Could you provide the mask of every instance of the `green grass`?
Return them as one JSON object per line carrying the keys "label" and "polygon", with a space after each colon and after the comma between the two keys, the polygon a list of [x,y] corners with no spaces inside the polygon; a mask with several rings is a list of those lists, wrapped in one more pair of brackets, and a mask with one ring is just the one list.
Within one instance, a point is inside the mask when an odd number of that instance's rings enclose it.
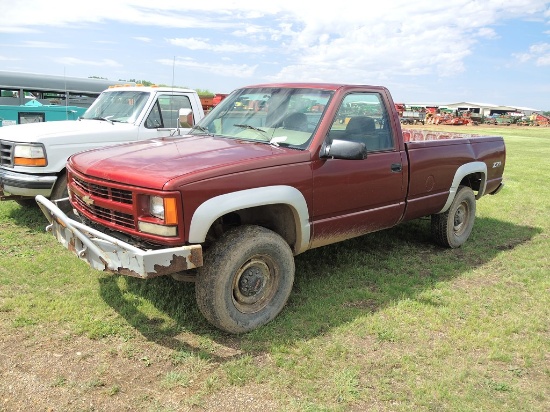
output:
{"label": "green grass", "polygon": [[[296,258],[296,283],[287,306],[275,321],[244,336],[228,336],[212,328],[196,309],[193,285],[162,278],[145,281],[93,271],[44,232],[45,219],[37,209],[24,209],[13,202],[0,202],[0,335],[21,335],[24,346],[39,352],[41,345],[33,335],[70,344],[89,341],[121,368],[151,373],[146,394],[123,401],[128,409],[155,410],[177,410],[192,406],[207,407],[211,398],[233,392],[251,394],[283,411],[541,411],[550,410],[550,183],[550,128],[511,128],[449,127],[455,131],[504,135],[507,146],[504,190],[496,196],[484,196],[478,203],[476,223],[470,240],[461,249],[449,250],[432,245],[429,233],[429,220],[423,219],[360,238],[306,252]],[[114,377],[106,365],[98,365],[96,375],[80,379],[67,373],[51,373],[50,398],[70,389],[75,395],[122,399],[134,386]]]}

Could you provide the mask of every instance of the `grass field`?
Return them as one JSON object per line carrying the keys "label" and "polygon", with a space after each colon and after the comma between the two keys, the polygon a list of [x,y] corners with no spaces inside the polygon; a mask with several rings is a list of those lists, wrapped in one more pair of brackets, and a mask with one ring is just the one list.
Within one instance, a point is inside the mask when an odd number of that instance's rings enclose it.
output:
{"label": "grass field", "polygon": [[392,229],[307,252],[297,257],[296,283],[288,304],[280,316],[266,326],[243,336],[228,336],[210,327],[196,309],[193,284],[179,283],[165,277],[148,281],[94,272],[43,231],[47,222],[38,209],[24,209],[13,202],[0,202],[0,411],[34,410],[39,411],[201,411],[550,411],[550,128],[488,127],[447,127],[454,131],[504,135],[507,147],[504,190],[496,196],[485,196],[478,202],[476,223],[470,240],[460,249],[448,250],[432,245],[428,219],[413,221]]}

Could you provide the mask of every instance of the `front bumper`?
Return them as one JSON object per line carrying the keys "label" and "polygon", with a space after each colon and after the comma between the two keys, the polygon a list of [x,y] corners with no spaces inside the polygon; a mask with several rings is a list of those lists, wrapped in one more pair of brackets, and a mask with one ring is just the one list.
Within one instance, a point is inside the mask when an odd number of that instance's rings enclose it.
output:
{"label": "front bumper", "polygon": [[64,202],[68,202],[68,198],[52,202],[40,195],[35,197],[38,205],[50,223],[45,230],[51,232],[64,247],[71,251],[95,269],[141,278],[150,278],[165,275],[170,275],[203,265],[202,249],[201,245],[192,245],[154,250],[144,250],[105,234],[67,217],[56,204]]}
{"label": "front bumper", "polygon": [[[53,187],[58,177],[54,175],[35,175],[16,172],[8,170],[4,168],[0,168],[0,193],[5,192],[15,196],[34,197],[38,195],[49,197]],[[2,193],[8,200],[10,198]]]}

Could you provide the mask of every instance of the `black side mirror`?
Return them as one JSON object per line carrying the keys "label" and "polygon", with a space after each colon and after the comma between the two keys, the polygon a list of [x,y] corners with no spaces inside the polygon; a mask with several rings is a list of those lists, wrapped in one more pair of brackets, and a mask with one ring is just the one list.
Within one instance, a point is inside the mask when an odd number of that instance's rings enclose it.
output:
{"label": "black side mirror", "polygon": [[321,149],[320,157],[325,158],[329,158],[353,160],[362,160],[367,158],[367,149],[365,143],[335,139],[330,143],[324,143]]}

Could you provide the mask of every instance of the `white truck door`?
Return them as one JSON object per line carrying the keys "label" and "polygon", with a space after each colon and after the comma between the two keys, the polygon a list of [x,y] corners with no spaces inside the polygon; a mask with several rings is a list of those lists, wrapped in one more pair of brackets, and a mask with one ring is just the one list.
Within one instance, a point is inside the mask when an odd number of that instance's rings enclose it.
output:
{"label": "white truck door", "polygon": [[182,125],[178,123],[180,119],[180,109],[184,109],[197,110],[192,105],[191,101],[188,95],[182,94],[174,94],[164,93],[158,95],[150,111],[140,126],[139,136],[139,140],[154,138],[168,135],[179,126],[182,134],[191,128],[187,125]]}

